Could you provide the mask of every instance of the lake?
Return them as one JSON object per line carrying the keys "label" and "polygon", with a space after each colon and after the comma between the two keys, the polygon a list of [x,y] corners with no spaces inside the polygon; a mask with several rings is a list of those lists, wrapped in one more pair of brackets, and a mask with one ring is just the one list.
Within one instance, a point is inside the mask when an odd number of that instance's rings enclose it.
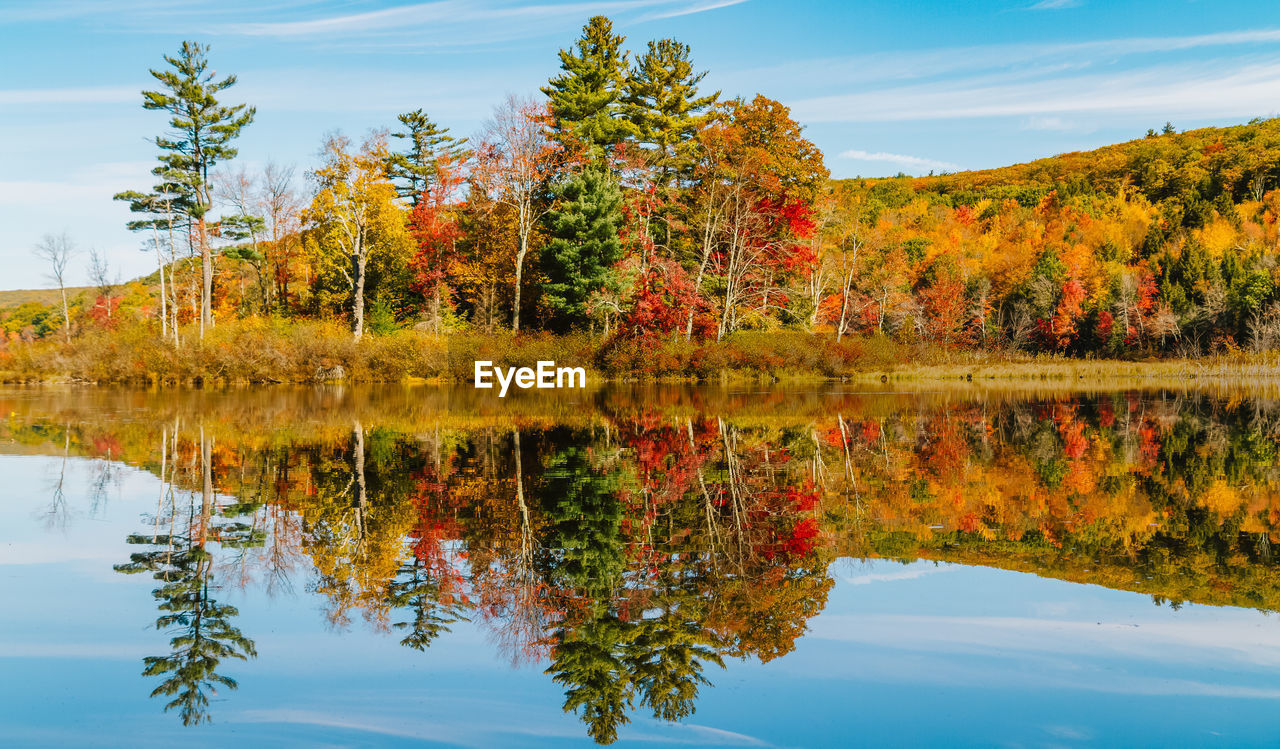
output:
{"label": "lake", "polygon": [[761,746],[1010,746],[1275,745],[1280,738],[1280,570],[1280,393],[1225,389],[1069,392],[973,388],[871,393],[834,385],[808,388],[636,387],[497,395],[462,387],[347,387],[151,390],[57,387],[0,389],[0,734],[8,746],[400,745],[519,746],[578,744]]}

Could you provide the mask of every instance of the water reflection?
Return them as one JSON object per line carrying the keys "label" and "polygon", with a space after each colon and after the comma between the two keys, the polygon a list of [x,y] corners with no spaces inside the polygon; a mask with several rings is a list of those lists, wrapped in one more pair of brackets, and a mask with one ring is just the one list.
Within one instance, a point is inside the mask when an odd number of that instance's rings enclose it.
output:
{"label": "water reflection", "polygon": [[[671,722],[689,717],[727,658],[770,660],[790,653],[834,585],[828,567],[836,557],[926,559],[1008,569],[1149,594],[1158,605],[1191,602],[1275,610],[1280,602],[1272,545],[1280,522],[1280,406],[1270,398],[1183,393],[1120,393],[1064,396],[733,393],[689,390],[607,391],[579,401],[527,398],[501,404],[450,391],[282,391],[238,393],[13,393],[0,401],[8,414],[4,440],[58,456],[79,455],[142,467],[161,479],[155,511],[127,541],[133,548],[120,573],[149,573],[156,580],[157,628],[168,636],[169,652],[145,658],[143,676],[159,680],[152,693],[189,725],[209,719],[209,695],[235,687],[234,663],[257,655],[252,636],[237,625],[238,610],[218,599],[226,589],[307,590],[319,596],[333,627],[370,627],[426,654],[452,625],[468,619],[489,629],[496,647],[517,663],[539,662],[594,740],[609,744],[637,710]],[[60,480],[51,501],[51,517],[64,505]]]}

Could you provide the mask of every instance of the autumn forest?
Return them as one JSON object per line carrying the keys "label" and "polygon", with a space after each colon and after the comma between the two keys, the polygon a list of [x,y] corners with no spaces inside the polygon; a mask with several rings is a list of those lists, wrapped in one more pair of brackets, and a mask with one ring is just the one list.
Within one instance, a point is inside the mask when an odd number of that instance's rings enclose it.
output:
{"label": "autumn forest", "polygon": [[777,376],[781,370],[835,378],[873,360],[876,367],[976,353],[1011,358],[1040,356],[1121,359],[1265,356],[1280,346],[1280,119],[1182,132],[1169,125],[1130,142],[993,170],[927,176],[832,180],[819,152],[784,105],[761,94],[733,99],[700,86],[703,76],[686,44],[667,38],[631,50],[605,17],[594,17],[559,57],[561,70],[535,98],[507,97],[478,134],[451,134],[420,107],[355,139],[335,132],[320,145],[319,164],[306,174],[274,162],[257,171],[237,166],[236,137],[254,124],[255,107],[235,102],[235,75],[215,75],[208,47],[189,41],[151,72],[156,86],[142,93],[142,107],[157,112],[155,184],[117,195],[136,217],[129,225],[155,256],[156,272],[126,284],[95,253],[92,288],[69,293],[62,280],[78,249],[65,234],[49,234],[36,249],[62,294],[0,311],[6,336],[0,366],[12,380],[68,376],[97,380],[304,380],[336,375],[368,380],[461,375],[448,364],[453,349],[511,349],[510,336],[613,376],[707,376],[738,369]]}

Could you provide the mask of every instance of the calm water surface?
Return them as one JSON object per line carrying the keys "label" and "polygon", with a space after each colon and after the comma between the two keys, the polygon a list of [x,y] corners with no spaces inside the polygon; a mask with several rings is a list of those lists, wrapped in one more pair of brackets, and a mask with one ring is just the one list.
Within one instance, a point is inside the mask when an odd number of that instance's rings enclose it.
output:
{"label": "calm water surface", "polygon": [[1280,739],[1280,599],[1280,402],[1273,394],[1141,392],[1099,394],[859,393],[842,390],[611,389],[580,396],[479,397],[470,389],[328,388],[216,391],[0,389],[0,742],[7,746],[399,745],[520,746],[605,743],[740,746],[950,745],[1061,746],[1274,746]]}

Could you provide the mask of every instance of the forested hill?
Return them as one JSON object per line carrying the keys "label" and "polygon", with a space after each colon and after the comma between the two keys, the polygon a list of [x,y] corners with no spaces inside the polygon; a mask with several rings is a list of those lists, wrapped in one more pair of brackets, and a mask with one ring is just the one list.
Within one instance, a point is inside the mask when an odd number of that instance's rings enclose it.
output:
{"label": "forested hill", "polygon": [[1171,202],[1187,207],[1201,225],[1213,203],[1261,201],[1266,191],[1275,186],[1280,167],[1280,118],[1255,120],[1241,126],[1204,128],[1178,133],[1168,126],[1161,132],[1149,131],[1145,137],[1088,151],[1077,151],[1000,168],[951,173],[911,180],[913,190],[947,197],[952,205],[972,205],[982,200],[1011,198],[1032,208],[1049,192],[1057,189],[1059,196],[1103,193],[1116,196],[1123,187],[1154,203]]}
{"label": "forested hill", "polygon": [[822,222],[850,279],[833,318],[852,318],[852,329],[883,331],[906,340],[1115,356],[1175,352],[1190,356],[1249,348],[1265,352],[1280,344],[1280,118],[1177,133],[1171,126],[1132,141],[1001,168],[915,178],[853,179],[836,182],[831,215]]}

